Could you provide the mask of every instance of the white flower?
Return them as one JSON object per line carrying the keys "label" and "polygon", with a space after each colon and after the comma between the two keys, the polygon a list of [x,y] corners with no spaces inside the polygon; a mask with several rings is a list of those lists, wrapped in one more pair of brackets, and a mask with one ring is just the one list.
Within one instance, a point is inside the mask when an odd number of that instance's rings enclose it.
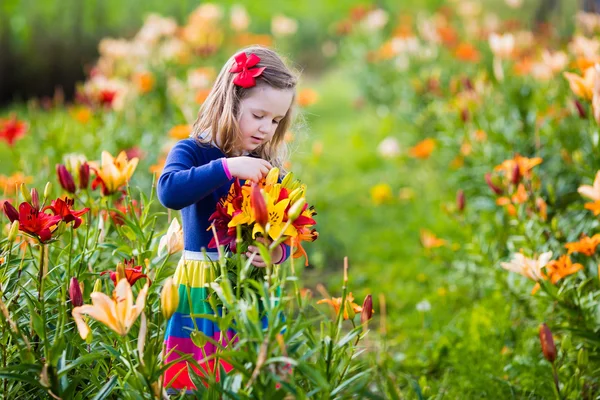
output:
{"label": "white flower", "polygon": [[296,20],[287,17],[283,15],[277,15],[273,17],[271,25],[271,30],[274,36],[289,36],[294,34],[297,32],[298,24]]}
{"label": "white flower", "polygon": [[515,45],[515,40],[513,35],[509,33],[503,35],[499,35],[495,33],[491,33],[488,39],[490,47],[495,56],[499,58],[505,59],[510,57],[513,52]]}
{"label": "white flower", "polygon": [[565,52],[559,51],[552,53],[545,49],[542,55],[542,59],[543,63],[547,65],[552,71],[554,73],[560,72],[564,70],[568,63],[568,57]]}
{"label": "white flower", "polygon": [[387,23],[389,18],[388,13],[382,9],[375,9],[367,14],[364,19],[362,23],[363,28],[368,32],[372,32],[377,31],[384,27]]}
{"label": "white flower", "polygon": [[250,19],[248,14],[245,8],[241,5],[235,5],[231,8],[230,17],[230,23],[233,30],[238,31],[246,31],[250,23]]}
{"label": "white flower", "polygon": [[166,18],[156,14],[150,14],[146,19],[144,24],[135,37],[135,41],[143,44],[147,46],[154,44],[163,37],[173,36],[176,32],[178,26],[174,18]]}
{"label": "white flower", "polygon": [[174,218],[171,223],[166,234],[161,238],[158,248],[158,252],[159,256],[163,256],[165,248],[167,250],[167,254],[171,255],[180,251],[183,250],[184,245],[183,240],[183,231],[177,219],[178,218]]}
{"label": "white flower", "polygon": [[387,137],[382,141],[381,141],[378,147],[378,151],[381,156],[385,158],[394,158],[400,154],[400,147],[398,142],[396,138],[391,137]]}
{"label": "white flower", "polygon": [[512,260],[509,262],[505,262],[501,263],[502,268],[522,275],[536,281],[540,280],[542,277],[541,271],[548,263],[552,257],[552,252],[548,251],[540,255],[539,258],[527,258],[521,253],[514,254]]}
{"label": "white flower", "polygon": [[520,8],[523,2],[523,0],[505,0],[506,4],[513,9]]}
{"label": "white flower", "polygon": [[429,301],[425,300],[419,302],[416,306],[417,311],[422,312],[429,312],[431,309],[431,305]]}

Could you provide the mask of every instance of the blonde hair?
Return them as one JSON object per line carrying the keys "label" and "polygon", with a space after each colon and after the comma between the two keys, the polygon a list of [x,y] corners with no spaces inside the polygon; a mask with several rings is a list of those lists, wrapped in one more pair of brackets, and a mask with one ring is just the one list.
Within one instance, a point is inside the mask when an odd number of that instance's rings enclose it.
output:
{"label": "blonde hair", "polygon": [[[251,46],[237,52],[223,66],[210,93],[200,109],[192,130],[191,137],[204,144],[216,142],[221,150],[227,157],[238,156],[241,142],[241,132],[238,122],[240,109],[239,108],[240,101],[250,95],[253,89],[265,85],[277,89],[294,91],[292,105],[279,123],[271,140],[255,149],[253,154],[267,160],[273,165],[283,170],[283,164],[287,158],[288,151],[283,137],[291,125],[296,93],[297,75],[289,69],[280,56],[273,50],[260,46]],[[256,67],[266,67],[261,75],[256,78],[256,86],[249,88],[244,88],[236,85],[232,82],[236,75],[228,71],[235,65],[234,56],[244,51],[248,56],[252,53],[257,55],[261,59]]]}

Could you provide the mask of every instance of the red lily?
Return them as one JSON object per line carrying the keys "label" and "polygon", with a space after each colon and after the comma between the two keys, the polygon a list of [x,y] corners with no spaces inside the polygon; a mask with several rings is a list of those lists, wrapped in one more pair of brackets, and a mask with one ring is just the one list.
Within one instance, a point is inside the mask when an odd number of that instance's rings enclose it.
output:
{"label": "red lily", "polygon": [[235,241],[236,237],[236,227],[229,228],[228,225],[232,217],[229,215],[224,207],[221,203],[218,203],[215,212],[209,217],[209,221],[213,221],[212,222],[215,226],[217,238],[213,237],[209,243],[207,248],[216,248],[217,246],[216,241],[218,237],[219,245],[227,245]]}
{"label": "red lily", "polygon": [[53,200],[49,206],[44,207],[43,212],[47,209],[51,209],[55,215],[60,216],[65,223],[68,223],[75,220],[74,227],[75,229],[79,227],[82,221],[79,217],[84,214],[91,210],[87,207],[83,209],[78,211],[73,210],[72,207],[74,204],[74,200],[69,198],[65,197],[65,200],[60,199]]}
{"label": "red lily", "polygon": [[9,119],[0,119],[0,138],[4,140],[11,146],[13,146],[16,140],[17,140],[24,136],[27,130],[27,123],[17,120],[14,116]]}
{"label": "red lily", "polygon": [[[137,266],[133,267],[134,261],[135,260],[132,258],[128,260],[124,260],[125,268],[124,267],[125,273],[125,277],[132,287],[138,279],[144,278],[148,280],[151,285],[151,281],[146,274],[141,274],[142,266]],[[111,279],[116,286],[117,284],[117,271],[104,271],[99,275],[104,275],[108,273]]]}
{"label": "red lily", "polygon": [[19,222],[19,230],[37,238],[43,243],[47,242],[52,238],[52,234],[55,229],[57,224],[61,221],[62,217],[59,215],[50,215],[34,207],[29,202],[24,202],[20,204],[18,214],[14,207],[8,202],[4,202],[4,212],[11,221],[18,220]]}

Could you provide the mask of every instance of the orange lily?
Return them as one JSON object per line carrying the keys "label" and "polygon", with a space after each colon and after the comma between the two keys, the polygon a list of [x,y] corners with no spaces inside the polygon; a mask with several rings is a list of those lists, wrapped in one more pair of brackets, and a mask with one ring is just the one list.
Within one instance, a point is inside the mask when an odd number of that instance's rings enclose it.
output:
{"label": "orange lily", "polygon": [[595,234],[594,236],[590,237],[585,236],[577,242],[571,242],[566,244],[565,246],[568,250],[569,255],[575,252],[582,253],[588,256],[592,256],[595,252],[597,247],[600,242],[600,234]]}
{"label": "orange lily", "polygon": [[529,178],[531,174],[531,169],[536,166],[542,163],[543,159],[539,157],[529,158],[521,156],[517,153],[513,159],[506,160],[499,165],[494,168],[495,171],[502,171],[506,178],[510,179],[513,175],[516,166],[518,165],[520,175],[524,177]]}
{"label": "orange lily", "polygon": [[562,255],[558,260],[554,260],[548,263],[546,267],[547,273],[548,271],[548,276],[553,284],[555,284],[561,279],[565,277],[573,274],[583,269],[582,265],[578,263],[573,264],[569,256],[567,255]]}
{"label": "orange lily", "polygon": [[[362,312],[362,307],[355,303],[353,296],[351,291],[346,297],[346,306],[344,307],[344,311],[343,318],[348,321],[349,317],[348,308],[351,307],[354,313],[358,313]],[[342,303],[342,297],[335,298],[333,297],[329,299],[323,299],[318,301],[317,304],[322,304],[326,303],[331,305],[334,308],[336,315],[340,312],[340,310]]]}
{"label": "orange lily", "polygon": [[431,138],[427,138],[417,144],[409,150],[409,155],[416,158],[425,159],[429,158],[429,157],[435,148],[435,140]]}

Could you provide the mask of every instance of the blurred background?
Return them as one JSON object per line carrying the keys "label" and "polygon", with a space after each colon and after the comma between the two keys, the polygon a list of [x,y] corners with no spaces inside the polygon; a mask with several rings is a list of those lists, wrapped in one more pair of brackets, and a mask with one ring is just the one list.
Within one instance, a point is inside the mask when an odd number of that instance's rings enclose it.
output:
{"label": "blurred background", "polygon": [[[157,0],[61,0],[3,0],[0,4],[0,106],[6,106],[9,102],[23,100],[33,97],[53,96],[57,89],[69,99],[73,97],[76,82],[83,81],[98,56],[98,43],[103,38],[110,37],[130,39],[137,33],[149,13],[156,13],[174,18],[182,25],[194,9],[200,5],[202,1],[182,0],[163,1]],[[281,15],[292,16],[300,27],[292,40],[287,42],[296,63],[308,72],[317,73],[331,63],[323,55],[321,44],[338,33],[339,23],[356,6],[376,6],[395,14],[411,14],[424,10],[434,10],[442,7],[457,8],[457,1],[425,0],[406,2],[386,0],[371,2],[352,0],[341,2],[330,0],[311,0],[299,2],[261,1],[256,2],[230,0],[219,3],[226,8],[238,3],[243,5],[251,18],[249,30],[257,33],[272,34],[273,16]],[[594,10],[600,0],[512,0],[513,3],[523,3],[516,14],[500,0],[483,0],[474,2],[489,11],[498,12],[500,16],[516,20],[532,28],[536,25],[549,23],[566,38],[573,31],[573,14],[577,9]]]}

